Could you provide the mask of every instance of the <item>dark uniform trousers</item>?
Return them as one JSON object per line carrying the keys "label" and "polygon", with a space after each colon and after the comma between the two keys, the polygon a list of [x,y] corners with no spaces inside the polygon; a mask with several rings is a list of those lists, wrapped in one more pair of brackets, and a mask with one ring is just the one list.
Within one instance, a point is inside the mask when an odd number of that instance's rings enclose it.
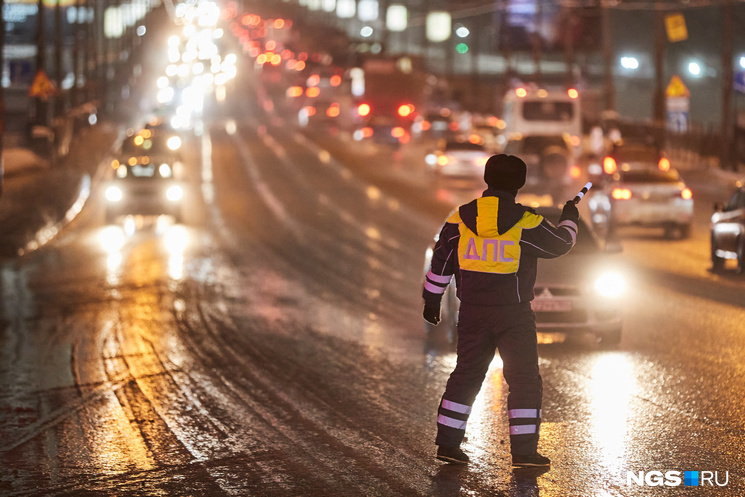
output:
{"label": "dark uniform trousers", "polygon": [[438,412],[436,445],[458,447],[462,441],[471,407],[480,389],[497,349],[503,362],[503,375],[509,387],[508,410],[512,454],[527,455],[536,453],[539,436],[542,394],[542,380],[539,374],[535,317],[529,302],[519,304],[499,306],[486,306],[461,304],[458,320],[457,364],[450,376]]}

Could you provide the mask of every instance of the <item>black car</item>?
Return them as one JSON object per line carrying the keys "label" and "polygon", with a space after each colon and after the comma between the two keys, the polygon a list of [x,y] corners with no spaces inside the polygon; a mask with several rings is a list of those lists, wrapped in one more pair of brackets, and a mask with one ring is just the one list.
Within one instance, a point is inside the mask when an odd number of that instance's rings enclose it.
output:
{"label": "black car", "polygon": [[741,185],[726,205],[717,204],[715,208],[716,212],[712,215],[710,228],[711,236],[711,250],[712,270],[717,271],[723,269],[726,259],[736,260],[738,273],[745,273],[745,189]]}

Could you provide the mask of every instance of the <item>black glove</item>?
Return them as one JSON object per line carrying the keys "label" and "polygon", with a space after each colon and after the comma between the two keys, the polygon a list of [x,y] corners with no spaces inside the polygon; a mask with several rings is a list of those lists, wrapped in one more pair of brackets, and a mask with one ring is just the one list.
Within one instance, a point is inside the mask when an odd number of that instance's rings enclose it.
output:
{"label": "black glove", "polygon": [[423,311],[423,318],[428,322],[434,325],[438,325],[440,321],[440,304],[433,304],[425,303]]}
{"label": "black glove", "polygon": [[566,202],[563,208],[561,216],[560,221],[569,220],[574,222],[575,224],[578,223],[579,217],[579,212],[577,207],[575,203],[571,200]]}

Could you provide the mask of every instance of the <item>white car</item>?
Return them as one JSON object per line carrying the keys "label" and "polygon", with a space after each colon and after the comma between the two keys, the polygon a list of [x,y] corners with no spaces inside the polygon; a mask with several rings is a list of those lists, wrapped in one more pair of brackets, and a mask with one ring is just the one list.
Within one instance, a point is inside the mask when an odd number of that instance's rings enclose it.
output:
{"label": "white car", "polygon": [[438,178],[455,178],[478,179],[483,180],[484,171],[486,162],[492,154],[481,142],[475,143],[465,140],[441,140],[438,144],[437,149],[425,157],[428,172]]}
{"label": "white car", "polygon": [[690,236],[692,226],[694,202],[692,193],[679,176],[678,172],[669,165],[669,161],[663,158],[659,163],[633,162],[623,162],[617,165],[617,169],[612,176],[601,188],[592,190],[588,202],[593,224],[600,229],[607,229],[613,232],[621,227],[638,226],[653,228],[663,228],[666,237],[671,238],[677,233],[683,238]]}
{"label": "white car", "polygon": [[[619,245],[609,246],[607,250],[603,248],[591,229],[580,219],[576,244],[568,254],[555,259],[539,259],[536,283],[534,288],[535,298],[532,302],[538,332],[544,334],[559,334],[565,337],[572,335],[589,334],[595,337],[602,347],[614,347],[620,342],[623,328],[623,300],[626,284],[620,264],[610,252],[621,250]],[[451,281],[444,295],[441,306],[441,322],[436,327],[425,321],[425,330],[431,343],[438,345],[443,343],[454,344],[456,340],[456,324],[460,302],[456,295],[455,281]],[[555,224],[559,221],[561,209],[553,207],[540,207],[535,210]],[[425,254],[425,274],[430,268],[432,247]]]}

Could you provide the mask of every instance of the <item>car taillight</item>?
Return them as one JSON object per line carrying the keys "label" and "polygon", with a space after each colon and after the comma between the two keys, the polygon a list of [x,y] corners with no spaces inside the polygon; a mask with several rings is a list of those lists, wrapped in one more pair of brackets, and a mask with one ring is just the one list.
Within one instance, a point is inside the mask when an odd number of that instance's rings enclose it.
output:
{"label": "car taillight", "polygon": [[658,168],[662,171],[669,171],[671,166],[670,163],[669,159],[663,157],[659,159],[658,164]]}
{"label": "car taillight", "polygon": [[441,155],[437,157],[437,163],[439,166],[443,166],[447,165],[450,161],[449,157],[445,155]]}
{"label": "car taillight", "polygon": [[614,188],[611,193],[612,198],[616,199],[617,200],[624,200],[629,199],[632,197],[632,193],[630,190],[623,188]]}
{"label": "car taillight", "polygon": [[692,191],[688,188],[684,188],[680,193],[680,195],[682,198],[687,200],[692,199]]}
{"label": "car taillight", "polygon": [[400,106],[399,106],[397,110],[398,115],[401,117],[408,117],[414,112],[415,108],[413,105],[409,104],[404,104]]}
{"label": "car taillight", "polygon": [[338,117],[340,114],[340,107],[338,103],[332,103],[327,109],[326,113],[328,117]]}
{"label": "car taillight", "polygon": [[287,89],[286,93],[288,97],[299,97],[303,94],[303,90],[302,87],[298,86],[292,86]]}
{"label": "car taillight", "polygon": [[605,157],[603,160],[603,170],[605,173],[610,175],[615,173],[617,169],[617,164],[614,158],[610,157]]}
{"label": "car taillight", "polygon": [[404,136],[406,132],[405,132],[404,128],[400,127],[393,127],[391,131],[391,136],[395,138],[399,138],[399,139]]}
{"label": "car taillight", "polygon": [[360,104],[357,108],[358,115],[364,117],[369,115],[371,111],[371,108],[369,104],[368,104],[362,103],[364,104]]}
{"label": "car taillight", "polygon": [[316,108],[313,106],[306,106],[304,109],[305,112],[307,116],[314,116],[316,113]]}

